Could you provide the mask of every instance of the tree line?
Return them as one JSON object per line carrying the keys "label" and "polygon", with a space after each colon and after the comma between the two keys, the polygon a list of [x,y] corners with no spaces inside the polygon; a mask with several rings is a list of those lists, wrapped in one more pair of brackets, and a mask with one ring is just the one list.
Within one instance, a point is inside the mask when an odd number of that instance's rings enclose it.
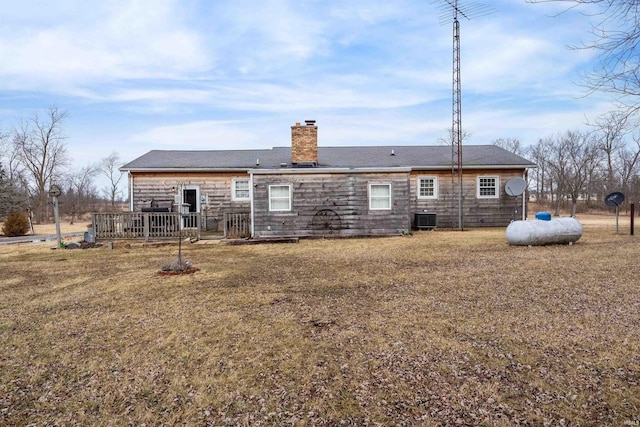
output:
{"label": "tree line", "polygon": [[528,157],[538,165],[532,176],[534,194],[541,200],[553,203],[557,214],[563,202],[570,201],[573,215],[579,199],[583,199],[588,208],[594,203],[602,204],[605,195],[618,190],[626,195],[626,205],[631,201],[637,201],[640,194],[639,164],[640,160],[640,133],[638,129],[640,112],[640,28],[640,0],[526,0],[530,3],[557,3],[565,6],[565,10],[557,14],[576,12],[581,13],[592,21],[590,33],[579,46],[571,46],[572,49],[593,51],[597,55],[592,68],[584,73],[581,85],[586,89],[587,94],[595,92],[609,94],[614,100],[615,110],[600,117],[592,124],[589,131],[569,131],[541,139],[527,150]]}
{"label": "tree line", "polygon": [[[33,113],[27,120],[22,120],[11,130],[0,130],[0,219],[12,211],[30,208],[35,223],[48,222],[52,216],[50,198],[48,192],[52,184],[59,184],[64,192],[59,198],[61,212],[72,220],[86,213],[115,208],[122,194],[120,187],[122,176],[118,169],[121,164],[119,155],[114,152],[94,164],[69,170],[70,160],[67,150],[63,124],[69,113],[52,107],[45,114]],[[539,165],[529,173],[529,194],[539,202],[551,204],[558,215],[561,208],[570,205],[572,214],[576,213],[578,201],[583,201],[587,208],[603,206],[604,196],[615,191],[624,192],[627,201],[640,199],[640,132],[637,120],[625,112],[610,112],[589,125],[588,130],[569,130],[539,139],[534,145],[526,146],[517,138],[495,139],[493,143],[528,159]],[[94,181],[101,175],[106,178],[107,185],[99,190]]]}
{"label": "tree line", "polygon": [[[17,210],[25,212],[30,211],[34,222],[43,223],[50,220],[52,213],[49,192],[51,185],[56,184],[61,186],[63,192],[59,199],[61,213],[69,217],[72,221],[83,214],[100,210],[105,207],[113,210],[122,195],[120,187],[122,176],[118,169],[121,164],[119,156],[116,151],[94,163],[80,168],[71,169],[71,159],[67,150],[64,125],[69,113],[52,106],[45,113],[35,112],[25,119],[21,119],[11,130],[0,129],[0,219]],[[96,188],[95,179],[101,175],[106,178],[107,185],[100,189]]]}
{"label": "tree line", "polygon": [[586,130],[569,130],[540,139],[534,144],[525,147],[517,138],[493,140],[494,144],[527,158],[539,166],[529,173],[529,193],[539,202],[551,204],[557,216],[562,207],[569,204],[572,215],[575,215],[579,200],[583,202],[586,208],[600,207],[604,206],[604,198],[615,190],[625,194],[626,202],[639,200],[640,194],[640,134],[637,121],[632,121],[628,114],[619,112],[611,112],[599,118]]}

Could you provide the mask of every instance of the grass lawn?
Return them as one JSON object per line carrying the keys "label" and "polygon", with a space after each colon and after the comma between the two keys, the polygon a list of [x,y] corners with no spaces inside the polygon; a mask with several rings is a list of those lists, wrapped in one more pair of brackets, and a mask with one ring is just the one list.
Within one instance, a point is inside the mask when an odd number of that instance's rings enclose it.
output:
{"label": "grass lawn", "polygon": [[53,250],[46,244],[0,246],[0,425],[30,425],[335,425],[640,425],[640,249],[637,236],[617,235],[611,223],[586,225],[582,239],[574,246],[510,247],[502,229],[421,232],[412,236],[372,239],[304,240],[297,244],[244,246],[186,245],[183,253],[200,271],[180,276],[158,276],[162,264],[177,255],[177,245],[150,247],[115,242],[115,249]]}

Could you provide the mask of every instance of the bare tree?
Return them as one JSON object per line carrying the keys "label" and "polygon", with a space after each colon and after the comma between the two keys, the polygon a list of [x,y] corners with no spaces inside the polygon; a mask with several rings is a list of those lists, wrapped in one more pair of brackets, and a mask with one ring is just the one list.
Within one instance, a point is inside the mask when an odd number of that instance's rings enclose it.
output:
{"label": "bare tree", "polygon": [[98,164],[97,168],[99,173],[106,177],[109,181],[108,186],[103,189],[104,192],[110,200],[112,209],[115,209],[115,201],[117,197],[121,192],[119,186],[123,176],[121,172],[117,169],[122,165],[119,155],[113,151],[110,155],[102,159]]}
{"label": "bare tree", "polygon": [[559,215],[561,202],[567,197],[571,199],[571,215],[575,217],[578,200],[582,197],[586,197],[589,192],[596,174],[600,161],[599,155],[600,151],[593,138],[587,133],[576,131],[568,131],[564,134],[546,141],[551,155],[546,162],[557,185],[556,204],[555,215]]}
{"label": "bare tree", "polygon": [[625,137],[629,132],[629,121],[627,115],[619,112],[610,112],[597,119],[594,125],[595,128],[593,134],[599,149],[601,150],[604,156],[604,175],[605,175],[603,192],[610,192],[619,186],[618,172],[619,166],[618,157],[621,150],[623,150],[626,144]]}
{"label": "bare tree", "polygon": [[0,128],[0,162],[2,161],[9,149],[9,134]]}
{"label": "bare tree", "polygon": [[15,209],[22,209],[27,207],[27,196],[24,190],[24,181],[14,147],[10,143],[10,134],[0,129],[0,219]]}
{"label": "bare tree", "polygon": [[550,154],[550,148],[547,140],[541,139],[536,144],[529,148],[528,158],[538,165],[533,175],[529,176],[535,180],[535,188],[536,200],[540,202],[545,202],[547,199],[547,195],[552,196],[552,180],[550,174],[548,165]]}
{"label": "bare tree", "polygon": [[63,133],[63,124],[68,115],[66,111],[59,110],[52,106],[47,111],[44,120],[36,111],[28,121],[21,122],[20,126],[14,130],[14,136],[13,140],[17,158],[26,170],[30,183],[29,189],[34,203],[34,210],[37,222],[42,222],[46,219],[48,210],[48,199],[47,188],[51,185],[53,180],[60,175],[62,167],[66,165],[68,161],[65,143],[66,138]]}
{"label": "bare tree", "polygon": [[[436,141],[440,144],[449,146],[453,145],[454,136],[453,133],[453,129],[448,127],[447,132],[447,136],[445,137],[439,137]],[[462,130],[461,136],[461,140],[464,141],[468,139],[472,136],[472,133],[468,131],[464,130]]]}
{"label": "bare tree", "polygon": [[594,50],[599,53],[597,64],[584,76],[585,86],[591,91],[601,91],[614,94],[628,116],[640,111],[640,62],[638,58],[640,54],[640,0],[526,0],[531,3],[549,3],[553,2],[566,4],[568,10],[577,9],[591,18],[596,17],[597,21],[593,24],[591,32],[593,40],[573,48]]}
{"label": "bare tree", "polygon": [[64,207],[63,211],[70,216],[71,223],[80,215],[95,209],[98,200],[98,196],[94,180],[95,177],[98,172],[96,166],[86,166],[76,170],[67,176],[67,189],[61,199],[61,203]]}
{"label": "bare tree", "polygon": [[633,185],[639,173],[640,165],[640,133],[631,132],[637,128],[638,124],[630,120],[626,113],[612,112],[601,117],[596,121],[594,134],[598,145],[603,154],[603,177],[602,196],[614,191],[622,191],[626,196],[626,205],[635,199],[640,191]]}
{"label": "bare tree", "polygon": [[517,155],[523,156],[525,155],[526,147],[522,145],[521,141],[517,138],[499,138],[492,141],[492,145],[500,147]]}
{"label": "bare tree", "polygon": [[637,198],[640,192],[640,188],[633,185],[634,181],[637,181],[640,174],[640,135],[636,134],[633,138],[635,143],[624,148],[619,152],[620,182],[622,191],[630,197],[627,197],[627,204],[632,197]]}

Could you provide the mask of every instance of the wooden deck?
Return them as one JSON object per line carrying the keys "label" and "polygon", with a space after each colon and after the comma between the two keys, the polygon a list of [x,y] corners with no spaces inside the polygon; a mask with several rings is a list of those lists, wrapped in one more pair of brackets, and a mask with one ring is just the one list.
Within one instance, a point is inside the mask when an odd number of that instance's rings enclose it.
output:
{"label": "wooden deck", "polygon": [[124,212],[120,213],[94,213],[92,217],[93,233],[96,240],[134,239],[157,240],[165,240],[183,238],[199,239],[200,233],[201,217],[199,213],[192,213],[185,215],[175,212]]}

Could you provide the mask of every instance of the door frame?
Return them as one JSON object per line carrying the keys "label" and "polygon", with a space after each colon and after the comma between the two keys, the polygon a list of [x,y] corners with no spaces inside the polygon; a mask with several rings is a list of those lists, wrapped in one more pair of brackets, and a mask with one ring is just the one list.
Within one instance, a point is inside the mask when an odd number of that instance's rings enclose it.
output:
{"label": "door frame", "polygon": [[[195,202],[196,200],[195,208],[192,206],[190,206],[189,211],[191,213],[199,213],[201,205],[200,198],[200,187],[197,185],[186,185],[186,184],[182,186],[180,196],[181,204],[185,203],[185,192],[190,191],[195,191]],[[181,222],[182,228],[187,228],[186,218],[183,218]]]}

